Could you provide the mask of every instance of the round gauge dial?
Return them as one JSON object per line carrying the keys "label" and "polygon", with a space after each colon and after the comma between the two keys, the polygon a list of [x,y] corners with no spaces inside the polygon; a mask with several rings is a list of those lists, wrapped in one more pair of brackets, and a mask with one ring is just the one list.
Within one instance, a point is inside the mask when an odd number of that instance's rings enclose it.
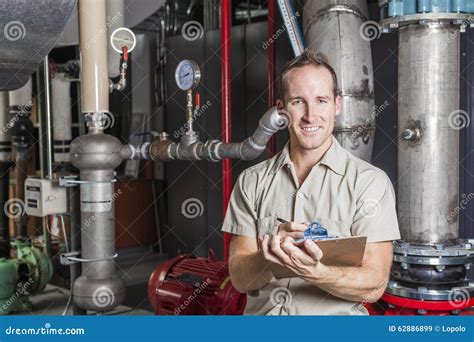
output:
{"label": "round gauge dial", "polygon": [[123,27],[117,29],[111,34],[110,38],[110,42],[113,49],[119,53],[122,53],[122,48],[126,45],[128,52],[132,52],[136,45],[136,37],[134,33],[130,29]]}
{"label": "round gauge dial", "polygon": [[195,88],[199,83],[201,77],[201,73],[199,68],[197,64],[193,61],[189,60],[182,60],[178,65],[175,74],[176,83],[180,89],[186,91]]}

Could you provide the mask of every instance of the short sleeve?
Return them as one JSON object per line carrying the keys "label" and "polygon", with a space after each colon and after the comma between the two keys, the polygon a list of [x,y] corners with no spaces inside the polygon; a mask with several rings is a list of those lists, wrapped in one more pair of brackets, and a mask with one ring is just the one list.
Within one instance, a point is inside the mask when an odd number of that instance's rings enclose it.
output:
{"label": "short sleeve", "polygon": [[257,228],[256,224],[257,216],[255,210],[254,196],[249,195],[251,192],[251,181],[244,171],[239,177],[232,192],[228,207],[222,227],[222,231],[237,235],[240,235],[250,237],[257,237]]}
{"label": "short sleeve", "polygon": [[370,177],[365,177],[360,190],[360,194],[357,199],[356,210],[351,228],[351,232],[353,236],[367,236],[367,243],[396,240],[400,239],[400,235],[396,210],[396,203],[394,190],[390,180],[386,174],[380,170],[370,172]]}

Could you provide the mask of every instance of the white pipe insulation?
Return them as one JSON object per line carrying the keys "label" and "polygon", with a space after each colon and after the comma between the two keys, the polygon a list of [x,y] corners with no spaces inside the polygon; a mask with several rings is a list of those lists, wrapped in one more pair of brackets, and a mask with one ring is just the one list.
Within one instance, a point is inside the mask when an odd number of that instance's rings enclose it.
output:
{"label": "white pipe insulation", "polygon": [[31,107],[32,105],[32,81],[31,77],[30,77],[26,84],[22,87],[13,91],[9,91],[9,102],[10,108],[16,109],[20,107],[23,108],[26,106]]}
{"label": "white pipe insulation", "polygon": [[124,27],[124,0],[107,0],[106,5],[106,17],[108,32],[107,46],[108,64],[108,77],[113,78],[120,76],[120,54],[112,48],[110,41],[110,36],[117,28]]}
{"label": "white pipe insulation", "polygon": [[53,126],[54,152],[54,161],[58,163],[68,163],[70,160],[70,145],[72,137],[72,128],[71,130],[72,121],[70,89],[70,81],[66,78],[64,73],[57,73],[51,81],[52,93]]}

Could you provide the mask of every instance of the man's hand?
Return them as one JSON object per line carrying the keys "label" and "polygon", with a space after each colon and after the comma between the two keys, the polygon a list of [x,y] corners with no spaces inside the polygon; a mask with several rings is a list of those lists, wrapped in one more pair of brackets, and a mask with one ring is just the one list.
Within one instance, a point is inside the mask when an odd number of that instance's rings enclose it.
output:
{"label": "man's hand", "polygon": [[302,277],[310,276],[317,279],[323,271],[325,266],[320,261],[323,255],[321,250],[314,241],[308,240],[304,241],[303,248],[296,246],[293,239],[289,234],[285,237],[282,238],[281,234],[280,234],[270,236],[269,234],[259,238],[259,246],[265,259],[288,268],[298,275]]}
{"label": "man's hand", "polygon": [[303,237],[303,233],[308,227],[308,223],[287,222],[280,225],[279,225],[277,234],[281,237],[282,241],[285,237],[290,237],[294,239],[302,238]]}

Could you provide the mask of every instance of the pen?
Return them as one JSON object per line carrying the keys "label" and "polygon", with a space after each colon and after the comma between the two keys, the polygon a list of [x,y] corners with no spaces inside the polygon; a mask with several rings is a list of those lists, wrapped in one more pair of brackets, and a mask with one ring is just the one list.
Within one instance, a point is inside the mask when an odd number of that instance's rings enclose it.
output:
{"label": "pen", "polygon": [[278,221],[282,223],[288,223],[288,221],[278,217],[276,218],[277,220]]}

